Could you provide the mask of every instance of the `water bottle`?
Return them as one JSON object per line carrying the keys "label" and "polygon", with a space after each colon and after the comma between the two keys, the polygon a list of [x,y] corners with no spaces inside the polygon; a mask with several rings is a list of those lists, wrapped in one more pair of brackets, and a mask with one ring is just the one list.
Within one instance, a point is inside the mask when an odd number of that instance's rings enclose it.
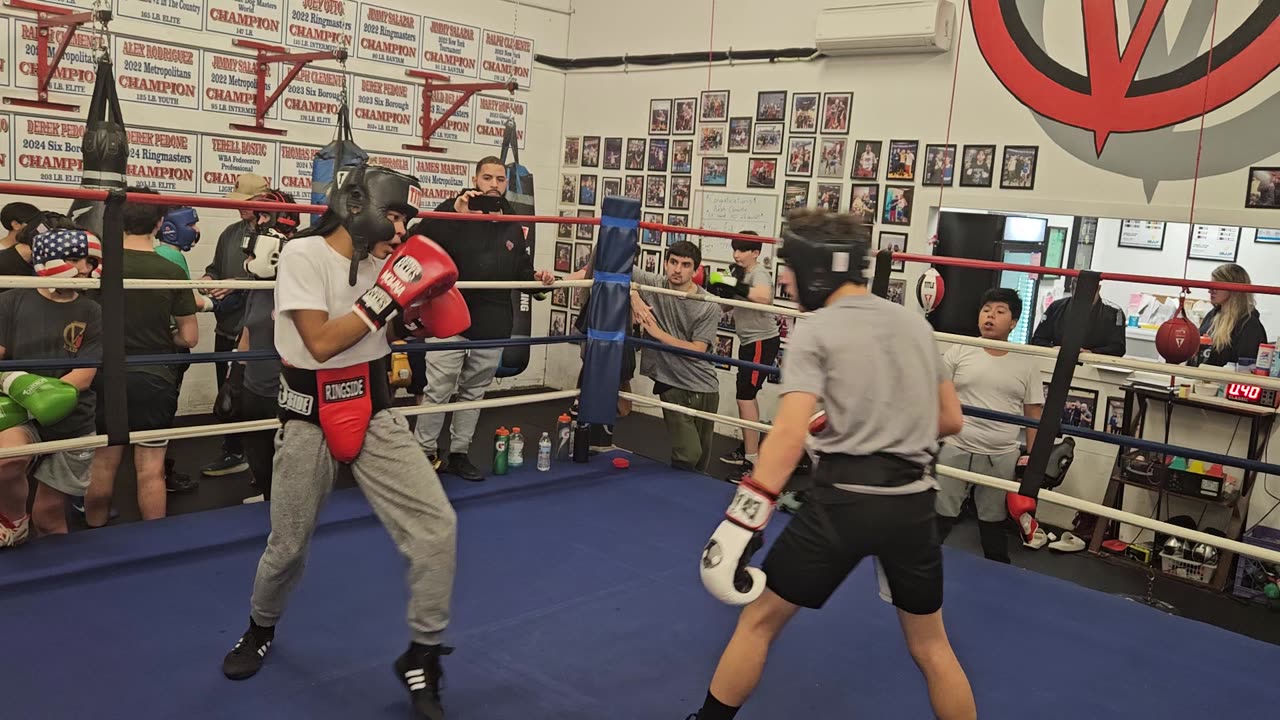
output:
{"label": "water bottle", "polygon": [[546,471],[550,470],[552,446],[551,440],[547,432],[543,432],[539,441],[538,448],[538,452],[537,467],[538,471]]}
{"label": "water bottle", "polygon": [[582,422],[574,419],[572,431],[573,442],[572,453],[572,460],[576,463],[584,463],[588,462],[590,439],[590,424]]}
{"label": "water bottle", "polygon": [[499,427],[495,434],[494,448],[493,471],[495,475],[506,475],[508,468],[508,441],[509,431],[504,427]]}
{"label": "water bottle", "polygon": [[563,460],[567,461],[571,458],[572,438],[572,422],[569,415],[566,413],[560,415],[557,421],[556,438],[556,443],[554,455],[556,460]]}
{"label": "water bottle", "polygon": [[524,439],[519,427],[512,427],[509,445],[509,464],[511,468],[517,468],[522,466],[523,462]]}

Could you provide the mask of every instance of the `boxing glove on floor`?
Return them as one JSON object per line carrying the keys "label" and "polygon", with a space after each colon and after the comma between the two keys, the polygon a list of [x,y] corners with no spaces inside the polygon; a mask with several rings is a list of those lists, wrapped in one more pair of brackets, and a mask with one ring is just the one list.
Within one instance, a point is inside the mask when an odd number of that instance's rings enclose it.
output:
{"label": "boxing glove on floor", "polygon": [[437,243],[421,236],[412,236],[405,241],[388,257],[373,286],[356,301],[353,309],[373,332],[377,332],[407,307],[417,301],[434,297],[447,291],[457,281],[458,271],[451,258]]}
{"label": "boxing glove on floor", "polygon": [[744,605],[754,601],[763,593],[766,585],[766,575],[761,569],[747,566],[752,555],[763,546],[762,532],[772,514],[778,496],[745,477],[740,484],[722,522],[711,537],[702,554],[700,575],[705,588],[716,598],[730,605]]}
{"label": "boxing glove on floor", "polygon": [[0,391],[18,403],[42,426],[52,425],[66,418],[75,408],[78,400],[79,392],[74,386],[61,380],[19,371],[0,373]]}

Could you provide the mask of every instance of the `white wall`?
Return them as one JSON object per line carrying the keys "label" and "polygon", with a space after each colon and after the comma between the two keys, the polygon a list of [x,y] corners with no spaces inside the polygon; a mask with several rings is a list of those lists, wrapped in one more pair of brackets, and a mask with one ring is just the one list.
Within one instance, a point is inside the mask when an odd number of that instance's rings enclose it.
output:
{"label": "white wall", "polygon": [[[164,5],[153,0],[117,0],[111,30],[117,36],[115,58],[118,88],[127,72],[120,43],[139,39],[194,52],[192,109],[181,109],[126,100],[121,88],[123,117],[130,129],[153,128],[190,136],[193,160],[185,166],[196,174],[189,187],[175,191],[219,195],[196,183],[216,162],[200,154],[200,138],[206,133],[270,144],[270,161],[263,173],[275,181],[288,171],[282,157],[278,169],[276,143],[319,147],[334,139],[334,126],[282,120],[284,94],[266,124],[288,131],[282,138],[229,129],[228,124],[252,119],[209,111],[208,83],[201,78],[200,53],[250,56],[246,50],[234,47],[232,34],[172,27],[128,17]],[[492,0],[429,8],[412,0],[377,0],[372,6],[415,17],[423,40],[428,37],[424,16],[534,40],[534,51],[561,57],[568,51],[571,0],[540,0],[536,3]],[[556,145],[559,138],[564,95],[564,75],[533,63],[531,89],[518,91],[515,98],[527,108],[522,162],[535,172],[539,212],[554,214]],[[21,166],[26,117],[83,122],[92,85],[92,64],[84,94],[54,92],[51,99],[81,105],[75,113],[20,109],[5,104],[0,113],[0,180],[25,179],[33,172]],[[22,72],[26,45],[17,40],[19,22],[31,21],[33,13],[0,6],[0,95],[35,96]],[[413,158],[427,158],[426,154],[403,150],[402,144],[420,142],[416,123],[394,124],[396,132],[355,131],[356,142],[372,154],[409,167]],[[345,68],[351,75],[410,84],[416,117],[420,82],[406,77],[404,66],[361,57],[359,29]],[[197,277],[212,259],[218,232],[236,219],[233,212],[200,209],[203,240],[189,255],[188,262]],[[304,0],[265,0],[252,6],[257,16],[280,23],[282,35],[267,42],[288,42],[290,51],[306,51],[296,46],[295,13],[304,12]],[[211,365],[198,365],[187,375],[180,404],[180,413],[206,412],[215,393]],[[433,140],[448,151],[436,157],[468,164],[501,148],[474,142],[475,134],[465,142]],[[525,373],[499,383],[508,387],[543,384],[545,350],[534,347]],[[305,6],[331,19],[342,12],[353,19],[364,4],[351,0],[309,0]],[[188,5],[201,9],[190,18],[198,26],[212,24],[216,10],[239,10],[235,2],[212,0]],[[538,245],[535,263],[539,268],[551,266],[553,228]],[[200,351],[212,351],[214,318],[202,315]],[[547,303],[534,303],[534,327],[546,329]],[[69,201],[42,198],[34,203],[50,209],[63,210]],[[309,68],[332,72],[342,70],[336,61],[314,62]],[[54,0],[54,4],[93,7],[90,0]],[[63,184],[78,185],[78,172],[63,173]],[[310,174],[306,151],[295,174]],[[70,57],[62,63],[64,68],[82,67]],[[78,139],[68,157],[79,160]],[[134,178],[132,182],[155,186],[157,181]],[[20,199],[0,194],[0,203]],[[481,113],[476,107],[472,114],[473,125]],[[305,75],[291,87],[302,88]],[[426,168],[414,168],[426,180]],[[418,51],[410,63],[417,68]],[[357,92],[351,91],[354,112]]]}

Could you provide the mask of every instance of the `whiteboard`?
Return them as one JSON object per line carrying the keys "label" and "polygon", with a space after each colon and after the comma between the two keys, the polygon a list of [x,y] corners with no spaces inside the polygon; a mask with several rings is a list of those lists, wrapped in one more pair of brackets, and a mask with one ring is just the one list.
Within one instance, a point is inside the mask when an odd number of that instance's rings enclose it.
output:
{"label": "whiteboard", "polygon": [[[729,232],[753,231],[764,237],[773,237],[779,216],[778,195],[772,194],[718,191],[699,189],[697,193],[698,217],[698,226],[706,229]],[[704,260],[732,262],[731,240],[719,238],[701,237],[701,248]],[[773,254],[773,244],[764,244],[759,260],[770,267]],[[696,241],[697,235],[689,238]]]}

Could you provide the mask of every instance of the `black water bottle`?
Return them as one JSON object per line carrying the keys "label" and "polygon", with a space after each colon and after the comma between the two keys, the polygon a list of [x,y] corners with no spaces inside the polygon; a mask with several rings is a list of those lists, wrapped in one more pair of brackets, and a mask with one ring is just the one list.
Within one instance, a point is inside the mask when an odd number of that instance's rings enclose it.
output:
{"label": "black water bottle", "polygon": [[573,424],[573,441],[572,458],[574,463],[584,463],[588,462],[590,439],[590,424],[574,419]]}

